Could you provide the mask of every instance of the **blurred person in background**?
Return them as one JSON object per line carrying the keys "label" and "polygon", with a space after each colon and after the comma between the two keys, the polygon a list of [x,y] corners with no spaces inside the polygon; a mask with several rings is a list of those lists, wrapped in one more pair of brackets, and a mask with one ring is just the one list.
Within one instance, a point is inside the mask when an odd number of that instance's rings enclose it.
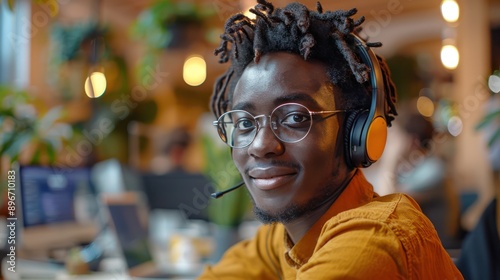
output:
{"label": "blurred person in background", "polygon": [[[457,266],[466,279],[476,280],[489,279],[500,279],[500,140],[498,139],[489,145],[489,158],[493,173],[494,183],[494,197],[490,200],[473,229],[465,236],[457,263]],[[500,116],[490,120],[486,126],[482,128],[481,132],[486,142],[489,142],[496,133],[500,133]],[[485,110],[486,114],[500,111],[500,94],[498,93],[490,98],[486,104]]]}
{"label": "blurred person in background", "polygon": [[161,152],[154,157],[151,162],[151,168],[153,173],[160,174],[171,172],[184,172],[185,170],[184,163],[185,165],[186,153],[188,148],[191,143],[192,138],[187,129],[183,127],[176,127],[169,132],[164,144],[161,148]]}
{"label": "blurred person in background", "polygon": [[394,164],[392,164],[396,191],[408,194],[417,201],[425,215],[430,219],[437,231],[444,247],[448,249],[460,247],[462,231],[460,227],[459,198],[449,172],[450,165],[443,145],[450,145],[449,141],[443,141],[445,135],[438,133],[435,129],[431,119],[424,116],[417,111],[416,99],[400,106],[400,114],[395,122],[395,127],[399,127],[398,140],[398,151],[392,151]]}

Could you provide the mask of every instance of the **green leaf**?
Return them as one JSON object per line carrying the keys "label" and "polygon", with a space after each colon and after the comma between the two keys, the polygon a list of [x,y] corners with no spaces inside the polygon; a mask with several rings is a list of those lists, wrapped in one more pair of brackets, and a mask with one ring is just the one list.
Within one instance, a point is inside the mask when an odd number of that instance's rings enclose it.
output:
{"label": "green leaf", "polygon": [[56,149],[57,145],[56,145],[49,140],[45,139],[45,140],[40,141],[39,145],[34,157],[33,156],[31,164],[40,164],[40,160],[42,153],[42,151],[45,151],[47,155],[49,163],[50,164],[54,163],[56,160]]}
{"label": "green leaf", "polygon": [[497,110],[489,113],[475,126],[476,130],[482,129],[485,127],[492,121],[496,118],[500,118],[500,109]]}
{"label": "green leaf", "polygon": [[5,132],[0,135],[0,155],[3,155],[7,149],[11,146],[15,139],[17,135],[17,132]]}
{"label": "green leaf", "polygon": [[172,3],[170,1],[162,0],[161,1],[157,1],[149,10],[154,21],[158,24],[163,24],[167,23],[165,21],[175,16],[176,12],[176,6]]}
{"label": "green leaf", "polygon": [[50,164],[51,162],[51,164],[55,162],[56,158],[56,150],[51,146],[49,146],[47,150],[48,158]]}
{"label": "green leaf", "polygon": [[6,149],[5,154],[7,154],[11,159],[12,160],[17,160],[21,152],[25,147],[25,145],[29,143],[34,137],[34,134],[30,131],[26,132],[24,132],[20,134],[14,142]]}
{"label": "green leaf", "polygon": [[13,11],[15,7],[15,0],[7,0],[7,3],[10,10]]}
{"label": "green leaf", "polygon": [[37,165],[40,161],[41,154],[42,148],[40,144],[39,146],[36,150],[35,153],[32,158],[30,164],[33,165]]}
{"label": "green leaf", "polygon": [[40,132],[44,132],[46,131],[61,117],[62,113],[62,107],[58,106],[54,107],[47,112],[40,120],[37,124],[36,130]]}
{"label": "green leaf", "polygon": [[500,127],[499,130],[498,128],[488,142],[488,146],[491,147],[495,142],[500,141]]}

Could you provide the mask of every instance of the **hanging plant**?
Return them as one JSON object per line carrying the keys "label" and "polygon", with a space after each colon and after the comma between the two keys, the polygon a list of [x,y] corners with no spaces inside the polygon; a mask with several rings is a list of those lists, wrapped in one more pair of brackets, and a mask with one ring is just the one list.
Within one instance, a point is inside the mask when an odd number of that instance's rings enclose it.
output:
{"label": "hanging plant", "polygon": [[175,2],[168,0],[159,0],[141,12],[137,19],[133,22],[130,28],[130,34],[133,39],[144,43],[146,47],[145,54],[139,63],[138,76],[141,77],[145,74],[145,70],[157,63],[158,56],[165,50],[170,49],[185,49],[193,42],[201,39],[211,42],[214,32],[209,28],[205,30],[205,24],[207,20],[216,14],[212,7],[202,7],[192,3],[180,2]]}
{"label": "hanging plant", "polygon": [[54,49],[53,59],[56,64],[60,64],[77,59],[83,54],[83,49],[84,43],[88,42],[93,38],[100,36],[104,36],[107,32],[107,30],[101,27],[95,22],[85,22],[69,26],[65,26],[55,23],[51,29],[51,34],[52,40],[55,44]]}
{"label": "hanging plant", "polygon": [[173,48],[182,46],[186,38],[181,37],[186,34],[181,30],[185,27],[202,27],[204,21],[216,13],[212,9],[202,8],[192,3],[181,2],[177,3],[167,0],[161,0],[156,2],[148,8],[141,12],[139,16],[133,23],[131,27],[131,34],[134,39],[141,40],[147,45],[149,49],[156,50],[161,50],[172,47]]}

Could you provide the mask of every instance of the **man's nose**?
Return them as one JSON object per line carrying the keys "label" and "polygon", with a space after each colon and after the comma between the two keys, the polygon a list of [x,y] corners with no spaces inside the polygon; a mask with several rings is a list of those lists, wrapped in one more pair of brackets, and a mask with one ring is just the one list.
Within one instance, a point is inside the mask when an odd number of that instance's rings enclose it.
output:
{"label": "man's nose", "polygon": [[272,155],[278,155],[284,152],[284,145],[282,141],[275,135],[271,127],[272,123],[270,122],[268,117],[265,118],[261,118],[261,120],[267,120],[259,122],[259,126],[254,139],[250,145],[248,151],[250,155],[257,157],[266,157]]}

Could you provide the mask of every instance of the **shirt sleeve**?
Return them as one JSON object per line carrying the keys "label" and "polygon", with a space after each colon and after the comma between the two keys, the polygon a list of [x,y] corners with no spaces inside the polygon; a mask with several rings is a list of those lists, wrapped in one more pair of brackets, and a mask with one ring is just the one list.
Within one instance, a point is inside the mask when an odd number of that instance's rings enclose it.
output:
{"label": "shirt sleeve", "polygon": [[262,226],[258,229],[256,236],[253,239],[242,241],[233,246],[226,252],[218,263],[212,266],[207,266],[198,279],[201,280],[215,279],[219,280],[230,279],[276,279],[277,271],[279,264],[278,257],[276,251],[275,241],[272,241],[274,235],[273,231],[276,230],[276,225]]}

